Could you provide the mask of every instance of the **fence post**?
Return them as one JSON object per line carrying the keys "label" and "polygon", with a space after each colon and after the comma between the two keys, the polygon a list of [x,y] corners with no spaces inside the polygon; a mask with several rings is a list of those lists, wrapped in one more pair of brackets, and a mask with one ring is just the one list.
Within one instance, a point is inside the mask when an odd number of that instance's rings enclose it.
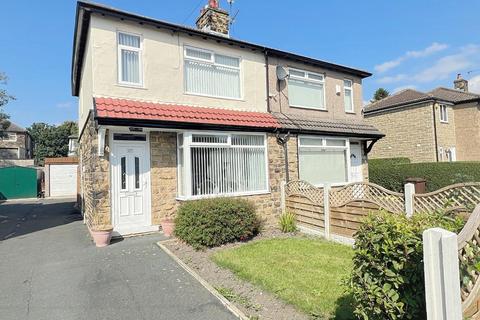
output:
{"label": "fence post", "polygon": [[325,184],[323,188],[324,196],[323,200],[324,204],[324,225],[325,237],[328,241],[330,238],[330,210],[329,195],[331,188],[330,184]]}
{"label": "fence post", "polygon": [[460,283],[458,253],[457,238],[456,234],[440,228],[434,228],[424,231],[423,236],[425,287],[427,314],[427,320],[462,320],[462,311],[460,289]]}
{"label": "fence post", "polygon": [[406,183],[404,186],[405,206],[406,215],[407,217],[411,217],[413,215],[414,211],[414,203],[415,185],[411,183]]}
{"label": "fence post", "polygon": [[281,181],[280,185],[281,199],[280,198],[281,204],[281,210],[282,214],[285,213],[286,209],[286,181]]}

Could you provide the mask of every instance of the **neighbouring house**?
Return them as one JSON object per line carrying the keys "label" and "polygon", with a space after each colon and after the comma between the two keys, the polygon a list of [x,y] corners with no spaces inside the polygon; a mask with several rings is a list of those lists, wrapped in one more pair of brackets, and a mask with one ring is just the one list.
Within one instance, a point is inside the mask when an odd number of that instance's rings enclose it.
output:
{"label": "neighbouring house", "polygon": [[270,224],[281,211],[281,184],[288,179],[304,179],[316,185],[340,185],[368,179],[367,156],[373,144],[384,135],[362,119],[362,79],[372,74],[364,71],[234,39],[229,36],[229,15],[213,0],[201,11],[196,28],[182,26],[92,3],[78,2],[77,6],[72,65],[72,94],[79,97],[79,156],[82,211],[88,225],[93,219],[111,222],[117,235],[158,230],[161,218],[173,216],[180,202],[214,196],[244,197],[254,201],[262,218]]}
{"label": "neighbouring house", "polygon": [[472,161],[480,161],[480,95],[468,92],[468,81],[458,75],[454,83],[454,89],[440,87],[426,93],[411,89],[407,89],[368,105],[364,109],[365,120],[376,127],[387,136],[375,144],[370,155],[374,158],[408,157],[412,162]]}
{"label": "neighbouring house", "polygon": [[4,130],[0,131],[0,160],[19,160],[32,159],[32,152],[33,146],[32,139],[28,131],[12,122],[10,122],[9,126]]}

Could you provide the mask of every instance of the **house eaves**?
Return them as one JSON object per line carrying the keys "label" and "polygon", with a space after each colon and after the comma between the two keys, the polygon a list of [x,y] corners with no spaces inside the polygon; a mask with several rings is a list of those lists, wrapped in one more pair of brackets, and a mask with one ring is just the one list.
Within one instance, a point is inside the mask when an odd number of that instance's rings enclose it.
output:
{"label": "house eaves", "polygon": [[96,13],[102,15],[130,21],[160,29],[166,29],[171,31],[185,34],[191,36],[196,36],[206,40],[209,39],[221,43],[245,49],[267,53],[268,55],[300,62],[314,66],[345,73],[364,78],[371,76],[369,72],[305,56],[240,40],[206,32],[193,28],[167,22],[136,14],[120,10],[107,6],[90,2],[77,1],[74,37],[73,42],[72,64],[71,68],[72,72],[71,76],[72,94],[78,96],[83,63],[83,59],[87,37],[91,14]]}

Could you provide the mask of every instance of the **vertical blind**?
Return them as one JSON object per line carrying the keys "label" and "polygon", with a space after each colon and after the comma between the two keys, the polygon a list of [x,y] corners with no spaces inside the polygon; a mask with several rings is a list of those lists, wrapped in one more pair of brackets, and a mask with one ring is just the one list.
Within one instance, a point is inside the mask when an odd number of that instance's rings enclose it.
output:
{"label": "vertical blind", "polygon": [[220,97],[240,99],[241,95],[240,62],[238,58],[232,57],[191,49],[187,48],[185,52],[185,91],[189,93],[199,94]]}
{"label": "vertical blind", "polygon": [[[221,135],[217,136],[211,135],[202,135],[192,134],[191,145],[184,143],[179,150],[179,170],[185,170],[182,174],[183,179],[190,177],[191,190],[185,190],[183,181],[179,181],[179,191],[181,196],[224,195],[264,191],[267,191],[266,156],[265,136],[261,135]],[[190,168],[185,168],[183,148],[190,148]]]}
{"label": "vertical blind", "polygon": [[120,77],[121,82],[137,84],[141,84],[140,54],[140,37],[138,36],[121,33],[119,33],[118,41],[120,54]]}
{"label": "vertical blind", "polygon": [[312,108],[321,109],[325,109],[325,93],[323,79],[323,75],[308,72],[294,69],[290,69],[290,76],[288,79],[288,91],[289,103],[291,106]]}

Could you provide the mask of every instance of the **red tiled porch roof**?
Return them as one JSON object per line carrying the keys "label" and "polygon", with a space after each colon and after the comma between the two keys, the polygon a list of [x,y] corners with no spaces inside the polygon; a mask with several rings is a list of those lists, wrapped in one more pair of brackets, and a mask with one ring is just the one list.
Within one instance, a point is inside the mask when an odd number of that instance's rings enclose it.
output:
{"label": "red tiled porch roof", "polygon": [[243,127],[268,128],[273,129],[281,127],[280,123],[272,114],[259,112],[239,111],[214,108],[200,107],[196,107],[184,105],[159,103],[145,102],[133,100],[109,98],[100,98],[95,98],[96,114],[97,118],[140,120],[180,123],[182,123],[234,126]]}

